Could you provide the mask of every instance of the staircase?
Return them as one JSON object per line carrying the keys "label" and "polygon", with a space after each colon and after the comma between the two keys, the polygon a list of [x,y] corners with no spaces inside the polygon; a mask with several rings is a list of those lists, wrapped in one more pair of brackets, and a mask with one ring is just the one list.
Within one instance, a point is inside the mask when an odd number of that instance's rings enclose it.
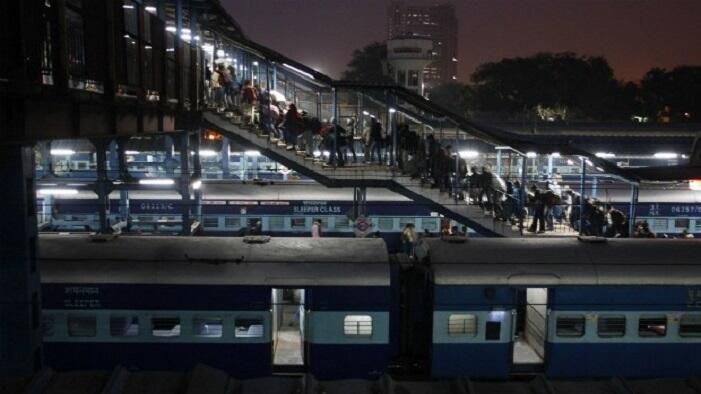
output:
{"label": "staircase", "polygon": [[433,210],[467,226],[484,236],[521,237],[520,232],[512,227],[510,223],[494,220],[491,215],[486,215],[480,207],[468,204],[464,201],[456,200],[441,192],[386,166],[349,163],[345,166],[336,168],[323,165],[324,161],[306,158],[293,150],[288,150],[270,141],[269,137],[253,126],[244,126],[240,124],[240,118],[230,114],[205,111],[203,115],[204,127],[218,131],[230,139],[242,145],[259,151],[264,155],[328,187],[373,187],[386,188],[427,206]]}

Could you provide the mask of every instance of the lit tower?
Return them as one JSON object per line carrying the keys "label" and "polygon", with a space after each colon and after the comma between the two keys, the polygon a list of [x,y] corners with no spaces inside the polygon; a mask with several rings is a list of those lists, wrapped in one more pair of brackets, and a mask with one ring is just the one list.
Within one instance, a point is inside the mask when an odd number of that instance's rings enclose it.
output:
{"label": "lit tower", "polygon": [[400,36],[387,41],[387,59],[385,63],[385,73],[393,79],[397,84],[424,96],[424,68],[433,61],[433,43],[431,39],[413,36]]}

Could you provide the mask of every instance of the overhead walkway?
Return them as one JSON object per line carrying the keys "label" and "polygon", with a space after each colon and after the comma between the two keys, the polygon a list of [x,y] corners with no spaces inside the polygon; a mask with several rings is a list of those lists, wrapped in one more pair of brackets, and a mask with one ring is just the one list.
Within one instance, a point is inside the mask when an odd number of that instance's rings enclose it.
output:
{"label": "overhead walkway", "polygon": [[323,165],[323,161],[311,160],[271,142],[267,135],[262,134],[256,129],[243,126],[234,122],[223,113],[205,111],[203,115],[204,127],[217,130],[227,137],[243,145],[259,151],[264,155],[328,187],[380,187],[389,189],[427,206],[451,219],[464,224],[483,235],[509,237],[520,236],[520,232],[508,223],[494,219],[491,215],[486,215],[481,208],[452,198],[446,193],[441,192],[386,166],[350,165],[336,168]]}

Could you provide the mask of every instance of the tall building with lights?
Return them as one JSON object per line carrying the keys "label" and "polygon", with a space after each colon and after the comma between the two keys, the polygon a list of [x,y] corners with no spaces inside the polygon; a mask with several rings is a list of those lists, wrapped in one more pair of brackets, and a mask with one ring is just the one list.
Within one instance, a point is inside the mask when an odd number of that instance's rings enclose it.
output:
{"label": "tall building with lights", "polygon": [[433,61],[424,68],[424,82],[427,89],[455,80],[457,75],[458,22],[455,13],[455,7],[450,4],[423,6],[408,5],[400,1],[395,1],[390,4],[388,11],[388,39],[411,36],[431,39],[433,43]]}

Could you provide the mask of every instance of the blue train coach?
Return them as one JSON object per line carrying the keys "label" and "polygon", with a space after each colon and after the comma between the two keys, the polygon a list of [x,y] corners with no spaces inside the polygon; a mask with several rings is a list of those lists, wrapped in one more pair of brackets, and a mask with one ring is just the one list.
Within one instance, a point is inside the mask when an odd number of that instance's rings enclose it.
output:
{"label": "blue train coach", "polygon": [[92,242],[85,236],[46,235],[40,238],[39,253],[42,280],[44,352],[47,364],[58,369],[110,369],[119,364],[138,369],[164,369],[185,370],[200,362],[225,370],[237,377],[265,376],[275,372],[309,372],[322,379],[377,376],[383,373],[392,355],[390,333],[396,314],[393,309],[390,266],[385,243],[379,239],[223,238],[123,237],[100,243]]}
{"label": "blue train coach", "polygon": [[515,373],[543,372],[552,377],[685,377],[701,373],[701,243],[693,240],[656,240],[651,242],[629,239],[613,239],[596,243],[570,239],[481,239],[453,245],[436,239],[427,243],[433,284],[432,305],[432,325],[430,353],[432,375],[441,377],[454,376],[506,378]]}

